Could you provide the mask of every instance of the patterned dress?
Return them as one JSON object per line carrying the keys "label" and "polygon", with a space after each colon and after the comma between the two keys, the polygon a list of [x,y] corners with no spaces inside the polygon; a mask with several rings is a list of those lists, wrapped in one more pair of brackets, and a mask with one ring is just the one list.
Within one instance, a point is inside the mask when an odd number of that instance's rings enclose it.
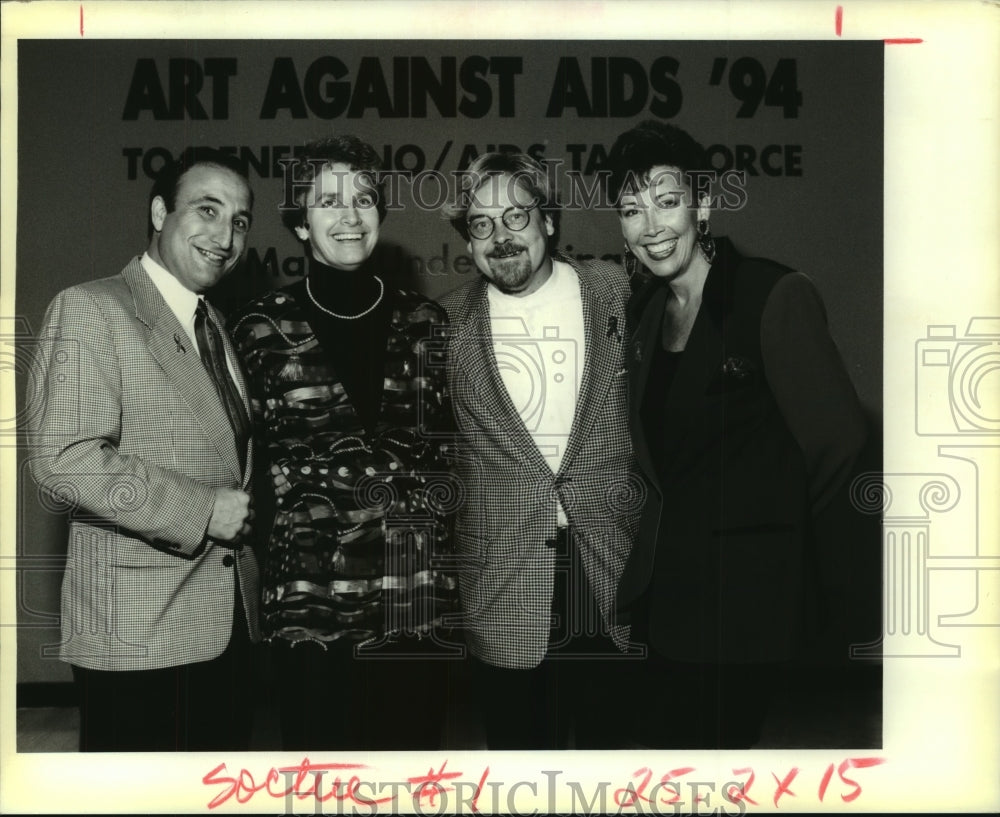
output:
{"label": "patterned dress", "polygon": [[328,354],[310,324],[302,284],[265,294],[230,318],[231,333],[248,375],[258,439],[266,443],[269,461],[280,466],[292,489],[276,500],[275,516],[264,563],[262,629],[266,638],[327,643],[341,638],[378,642],[396,634],[426,634],[437,630],[445,616],[458,610],[454,560],[447,518],[461,500],[461,490],[446,461],[451,422],[442,357],[446,313],[418,293],[386,290],[391,310],[384,359],[384,380],[375,423],[366,429],[350,400]]}

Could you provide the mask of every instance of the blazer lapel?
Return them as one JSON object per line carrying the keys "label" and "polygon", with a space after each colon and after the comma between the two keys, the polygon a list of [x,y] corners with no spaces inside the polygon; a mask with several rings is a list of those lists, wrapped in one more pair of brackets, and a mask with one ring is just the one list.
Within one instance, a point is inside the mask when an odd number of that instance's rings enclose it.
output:
{"label": "blazer lapel", "polygon": [[472,387],[481,403],[504,429],[511,441],[511,448],[521,452],[535,464],[548,470],[548,465],[532,439],[523,421],[518,413],[500,376],[494,348],[485,281],[480,278],[468,299],[469,311],[466,317],[455,330],[450,349],[458,371]]}
{"label": "blazer lapel", "polygon": [[675,441],[686,434],[685,416],[704,394],[722,359],[725,351],[723,329],[725,317],[731,307],[732,287],[731,270],[735,268],[737,258],[730,250],[730,246],[721,239],[717,242],[718,253],[704,285],[702,303],[697,316],[668,395],[663,421],[667,426],[667,440]]}
{"label": "blazer lapel", "polygon": [[244,475],[241,471],[231,425],[213,384],[187,334],[146,273],[137,258],[132,261],[122,273],[133,294],[136,306],[136,316],[149,329],[148,348],[180,395],[188,405],[195,420],[199,423],[238,483],[244,484]]}
{"label": "blazer lapel", "polygon": [[603,410],[604,400],[614,377],[622,368],[624,361],[621,334],[624,327],[624,315],[621,306],[616,307],[599,297],[591,284],[587,268],[573,266],[576,270],[580,286],[585,336],[585,355],[583,375],[578,395],[570,434],[560,468],[560,474],[571,466],[572,460],[587,439],[594,423]]}
{"label": "blazer lapel", "polygon": [[644,472],[658,485],[657,468],[650,455],[641,418],[641,411],[652,360],[661,341],[661,323],[663,311],[669,292],[657,279],[652,279],[633,295],[629,305],[629,312],[634,315],[638,312],[637,322],[630,329],[629,341],[626,353],[629,373],[629,420],[633,433],[637,459]]}

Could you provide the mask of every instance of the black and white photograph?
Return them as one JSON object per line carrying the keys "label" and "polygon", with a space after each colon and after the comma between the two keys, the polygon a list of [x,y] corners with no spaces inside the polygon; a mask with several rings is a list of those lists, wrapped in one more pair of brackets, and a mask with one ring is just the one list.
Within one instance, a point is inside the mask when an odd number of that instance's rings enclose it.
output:
{"label": "black and white photograph", "polygon": [[[990,268],[996,193],[969,207],[962,196],[996,175],[996,128],[954,101],[927,53],[984,52],[997,19],[975,4],[930,4],[922,21],[886,5],[803,3],[796,22],[785,4],[203,3],[48,3],[4,13],[3,193],[3,719],[0,803],[13,812],[90,810],[67,792],[36,791],[52,768],[131,811],[259,813],[482,813],[813,810],[989,810],[997,795],[975,785],[997,757],[996,642],[1000,534],[986,498],[998,476],[1000,298]],[[929,773],[954,782],[921,800],[908,788]],[[954,157],[978,155],[984,173],[960,181]],[[995,83],[981,77],[960,92],[985,100]]]}

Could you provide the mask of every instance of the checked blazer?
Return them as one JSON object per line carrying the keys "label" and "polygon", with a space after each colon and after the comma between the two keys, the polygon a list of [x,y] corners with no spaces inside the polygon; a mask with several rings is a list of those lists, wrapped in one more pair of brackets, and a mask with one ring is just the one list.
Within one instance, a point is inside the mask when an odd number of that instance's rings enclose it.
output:
{"label": "checked blazer", "polygon": [[459,434],[455,466],[466,495],[456,520],[456,548],[460,557],[459,585],[468,642],[473,655],[494,666],[523,669],[536,667],[545,656],[552,624],[551,610],[556,563],[555,551],[547,545],[557,534],[557,498],[563,507],[602,615],[618,647],[627,648],[628,628],[610,625],[615,589],[637,532],[643,485],[637,473],[627,425],[627,383],[622,336],[629,286],[620,266],[558,258],[576,269],[580,286],[586,339],[585,364],[570,434],[558,473],[553,473],[514,406],[499,374],[491,330],[486,278],[480,277],[440,299],[451,321],[447,363],[448,379]]}
{"label": "checked blazer", "polygon": [[[205,537],[217,487],[246,488],[253,465],[251,450],[242,473],[230,422],[197,352],[137,257],[118,275],[72,287],[58,294],[48,308],[33,366],[33,382],[40,391],[28,421],[31,469],[43,492],[72,507],[67,560],[61,595],[62,631],[61,658],[69,663],[96,670],[146,670],[210,660],[223,652],[231,635],[237,574],[251,639],[257,641],[258,569],[251,547],[225,548]],[[241,372],[236,372],[244,396],[247,388]]]}

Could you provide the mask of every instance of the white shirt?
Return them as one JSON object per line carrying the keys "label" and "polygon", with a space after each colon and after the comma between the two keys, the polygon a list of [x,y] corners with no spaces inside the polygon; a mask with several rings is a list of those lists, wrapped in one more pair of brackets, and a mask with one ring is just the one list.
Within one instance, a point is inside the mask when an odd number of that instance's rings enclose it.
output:
{"label": "white shirt", "polygon": [[[140,260],[143,268],[183,328],[194,352],[198,355],[199,349],[195,332],[195,316],[198,304],[203,297],[189,290],[172,274],[145,252]],[[241,391],[233,361],[227,350],[226,356],[229,373],[236,387]]]}
{"label": "white shirt", "polygon": [[[525,296],[507,295],[490,284],[487,293],[494,350],[500,376],[515,407],[537,447],[554,473],[559,470],[571,430],[585,364],[586,342],[580,286],[576,271],[568,264],[554,260],[552,275],[537,291]],[[567,524],[561,505],[558,509],[559,525]]]}

